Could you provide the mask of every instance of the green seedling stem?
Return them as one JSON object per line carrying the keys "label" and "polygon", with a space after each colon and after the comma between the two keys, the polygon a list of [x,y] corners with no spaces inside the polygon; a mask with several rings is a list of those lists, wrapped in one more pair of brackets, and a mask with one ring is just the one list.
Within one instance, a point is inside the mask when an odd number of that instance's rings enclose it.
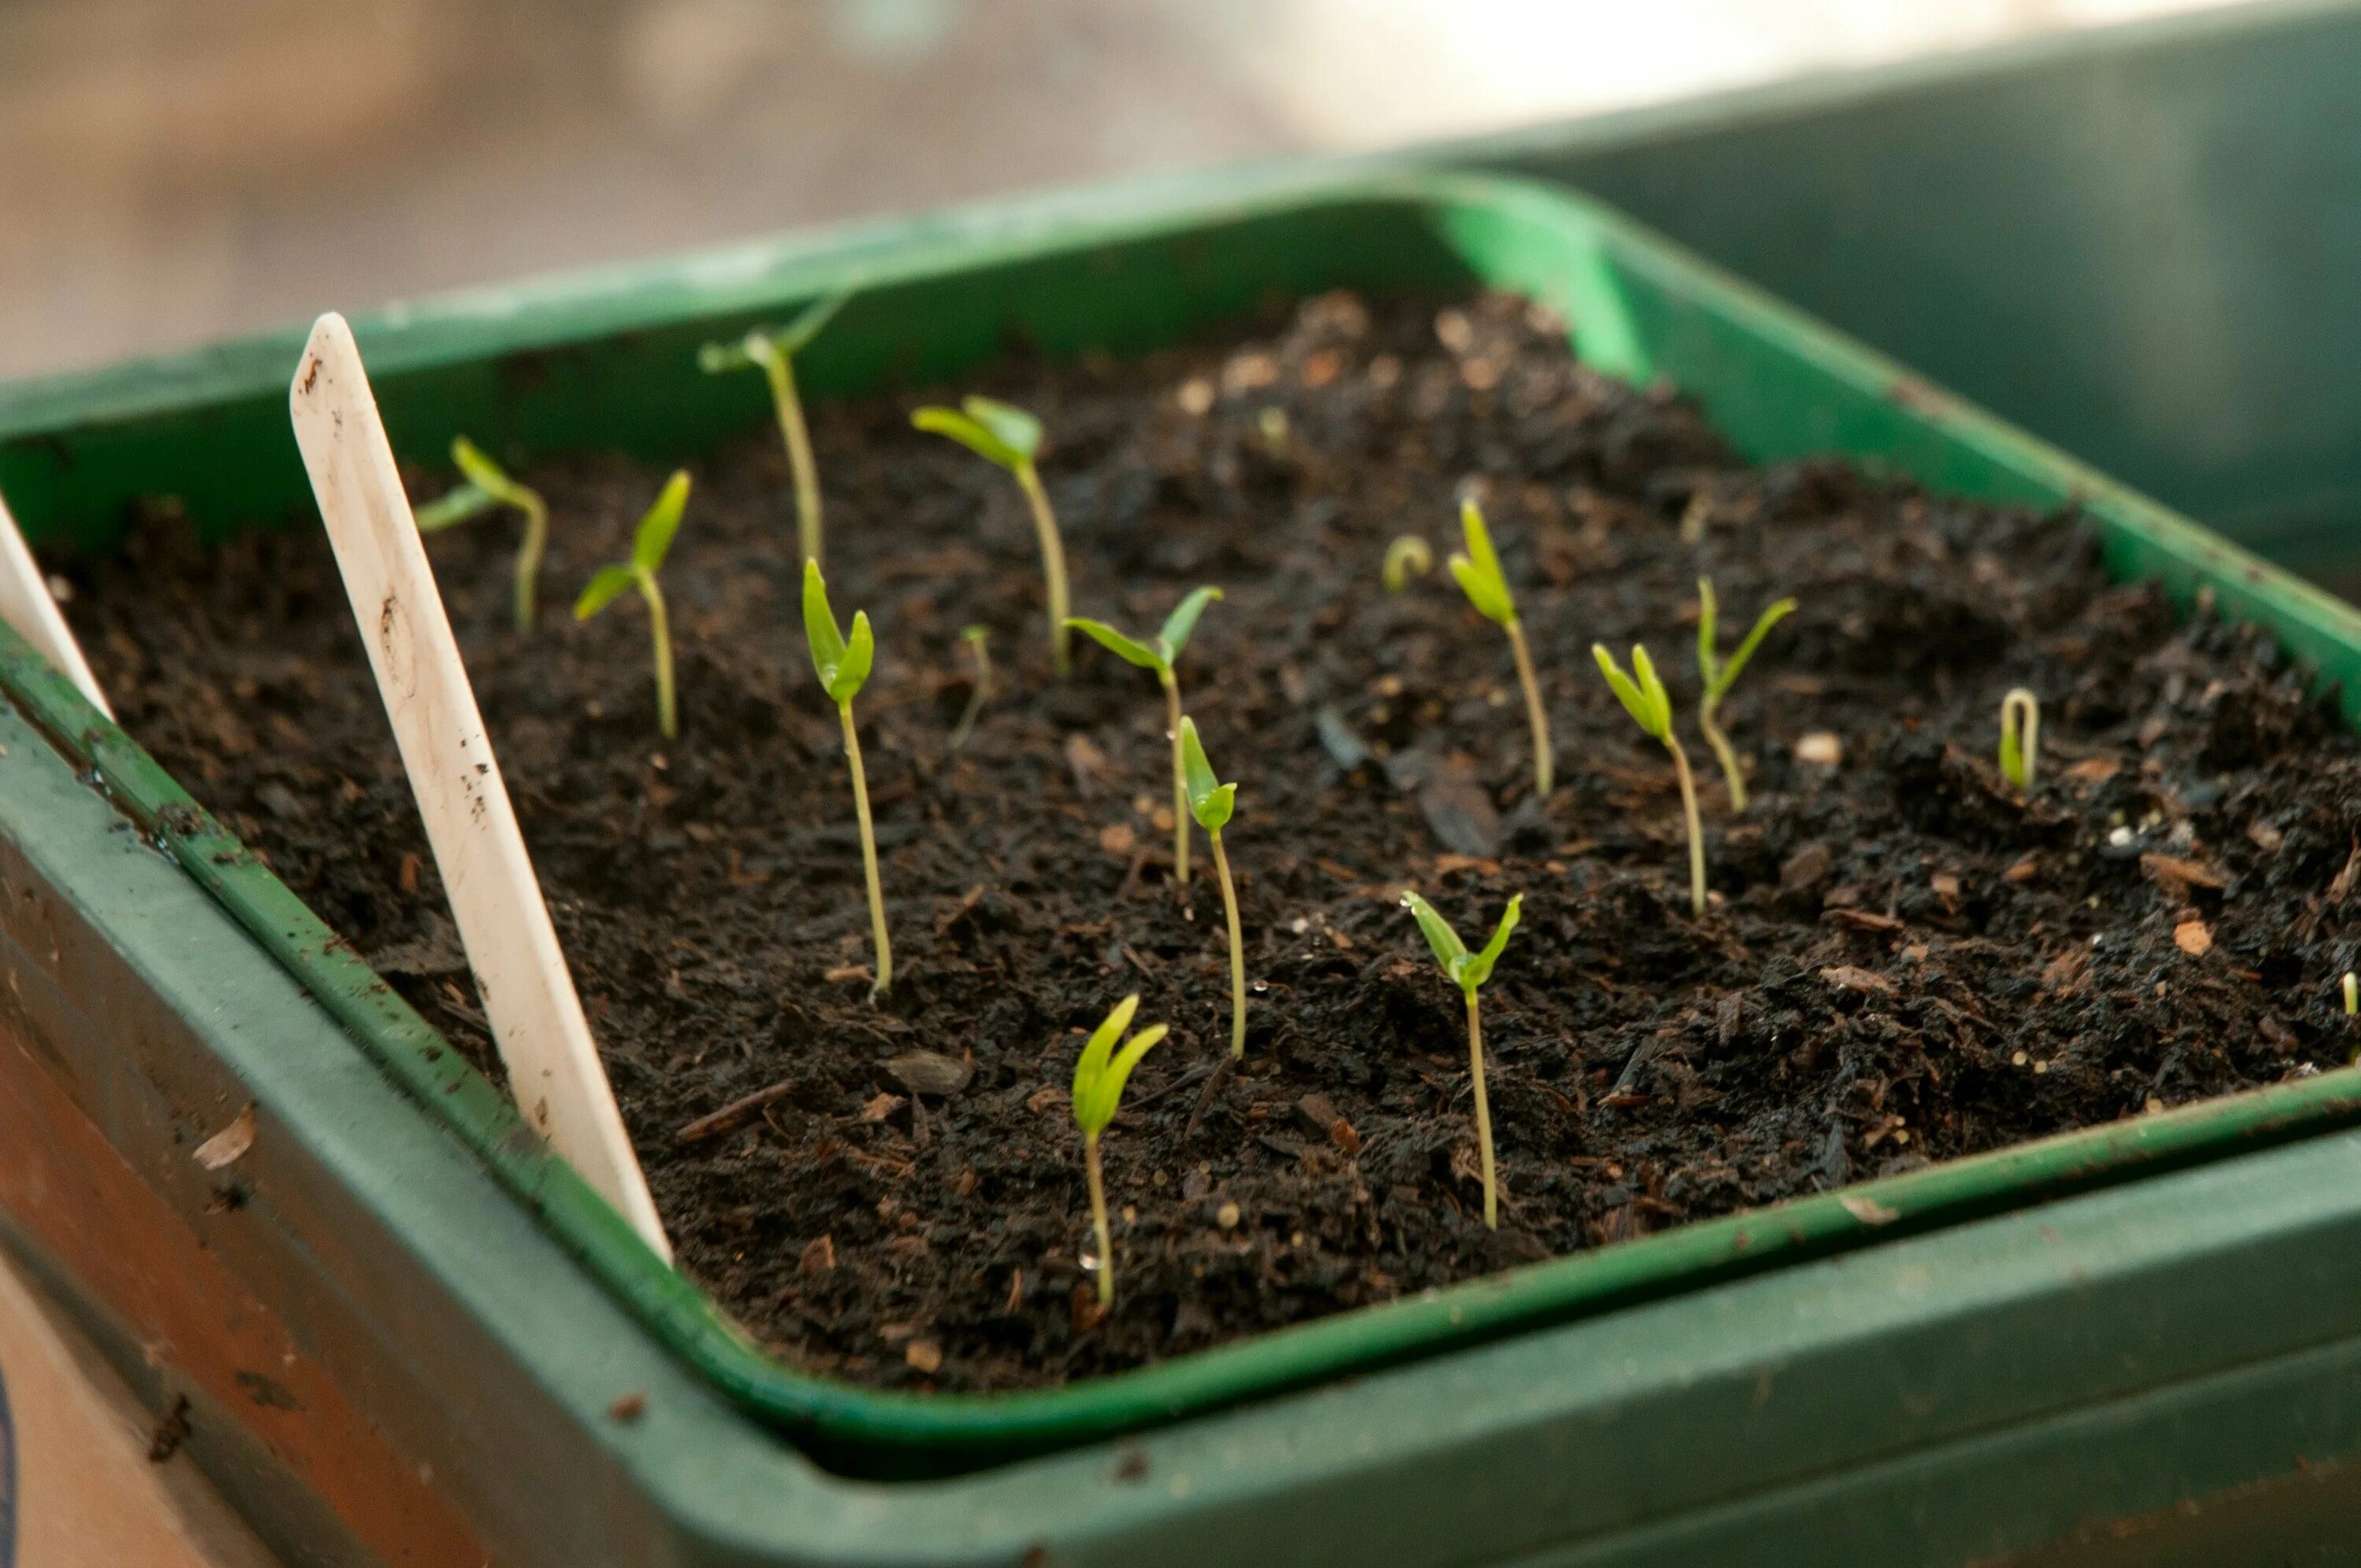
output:
{"label": "green seedling stem", "polygon": [[2004,696],[2001,707],[1998,767],[2004,779],[2018,790],[2031,789],[2037,778],[2039,721],[2038,699],[2031,691],[2021,687],[2013,689]]}
{"label": "green seedling stem", "polygon": [[961,630],[962,642],[969,648],[976,671],[970,698],[950,738],[950,750],[957,751],[964,745],[991,695],[992,685],[992,669],[988,645],[989,638],[988,628],[972,623]]}
{"label": "green seedling stem", "polygon": [[1632,673],[1626,676],[1604,645],[1594,643],[1594,657],[1612,690],[1644,732],[1665,747],[1674,761],[1684,806],[1689,852],[1693,915],[1702,918],[1707,909],[1707,885],[1701,821],[1694,779],[1686,753],[1674,729],[1670,698],[1644,646],[1635,644],[1631,650]]}
{"label": "green seedling stem", "polygon": [[539,493],[513,480],[467,437],[459,436],[452,444],[451,455],[465,482],[414,513],[417,526],[423,534],[436,532],[502,505],[519,511],[524,517],[525,532],[514,563],[514,616],[518,630],[529,630],[535,619],[537,581],[547,546],[549,513]]}
{"label": "green seedling stem", "polygon": [[1450,556],[1448,567],[1478,613],[1503,628],[1510,642],[1525,700],[1532,736],[1536,795],[1546,800],[1554,784],[1554,755],[1547,717],[1525,636],[1479,507],[1470,499],[1462,501],[1461,514],[1466,549]]}
{"label": "green seedling stem", "polygon": [[1070,618],[1065,625],[1082,631],[1117,656],[1137,666],[1152,670],[1158,676],[1166,698],[1173,793],[1175,885],[1185,890],[1190,878],[1189,801],[1181,739],[1183,707],[1177,677],[1177,663],[1207,604],[1223,597],[1221,588],[1206,585],[1190,592],[1170,614],[1159,631],[1146,642],[1129,637],[1106,623],[1083,618]]}
{"label": "green seedling stem", "polygon": [[838,707],[844,735],[862,846],[867,894],[872,916],[876,968],[873,996],[888,992],[892,977],[892,955],[873,821],[852,703],[872,670],[874,654],[873,635],[865,611],[855,611],[849,636],[840,631],[829,601],[819,562],[807,558],[802,601],[804,621],[813,665],[824,690]]}
{"label": "green seedling stem", "polygon": [[799,552],[806,561],[823,558],[822,503],[812,447],[795,378],[794,361],[853,295],[846,289],[816,302],[785,325],[751,331],[736,343],[708,343],[699,349],[698,366],[708,374],[719,374],[752,367],[762,368],[769,385],[793,478],[796,502]]}
{"label": "green seedling stem", "polygon": [[913,423],[917,429],[947,436],[1013,475],[1030,508],[1042,558],[1049,602],[1049,620],[1054,669],[1062,677],[1070,668],[1069,595],[1061,536],[1036,465],[1042,440],[1041,422],[1027,411],[985,397],[969,396],[958,410],[930,405],[914,411]]}
{"label": "green seedling stem", "polygon": [[1191,811],[1196,821],[1207,831],[1225,913],[1232,984],[1232,1047],[1234,1058],[1244,1058],[1246,992],[1238,905],[1221,833],[1235,813],[1235,784],[1218,783],[1206,757],[1192,719],[1183,716],[1178,726]]}
{"label": "green seedling stem", "polygon": [[1073,1115],[1084,1136],[1087,1181],[1098,1250],[1097,1297],[1102,1310],[1112,1306],[1115,1294],[1115,1257],[1105,1198],[1099,1140],[1115,1115],[1129,1076],[1143,1057],[1167,1036],[1169,1026],[1159,1024],[1144,1028],[1116,1049],[1116,1041],[1128,1026],[1140,1003],[1135,992],[1117,1003],[1089,1038],[1076,1065],[1071,1101]]}
{"label": "green seedling stem", "polygon": [[1445,974],[1462,990],[1466,1005],[1486,1225],[1498,1230],[1498,1194],[1495,1153],[1489,1115],[1478,997],[1521,919],[1521,893],[1512,896],[1489,941],[1480,952],[1471,954],[1448,923],[1416,891],[1404,889],[1401,902],[1412,914]]}
{"label": "green seedling stem", "polygon": [[1700,607],[1698,642],[1698,664],[1702,685],[1698,716],[1698,728],[1718,759],[1725,777],[1731,812],[1743,815],[1748,806],[1742,769],[1732,747],[1717,721],[1718,707],[1770,630],[1796,608],[1794,598],[1781,598],[1766,608],[1726,663],[1717,655],[1717,598],[1709,577],[1697,578]]}
{"label": "green seedling stem", "polygon": [[646,603],[650,620],[660,732],[667,740],[676,737],[678,730],[672,649],[665,604],[657,576],[681,524],[690,486],[689,474],[676,470],[638,526],[630,560],[602,568],[586,585],[574,608],[577,622],[598,613],[626,590],[636,587]]}

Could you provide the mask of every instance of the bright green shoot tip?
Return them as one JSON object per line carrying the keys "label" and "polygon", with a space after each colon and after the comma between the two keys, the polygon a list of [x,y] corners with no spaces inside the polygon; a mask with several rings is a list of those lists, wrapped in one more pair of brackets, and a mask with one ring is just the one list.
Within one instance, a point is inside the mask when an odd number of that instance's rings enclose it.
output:
{"label": "bright green shoot tip", "polygon": [[1073,617],[1066,622],[1127,663],[1155,672],[1165,694],[1170,749],[1175,824],[1174,856],[1176,886],[1185,890],[1190,878],[1190,843],[1185,773],[1180,737],[1182,705],[1177,676],[1177,663],[1206,606],[1223,597],[1221,588],[1206,585],[1190,592],[1170,614],[1159,631],[1147,641],[1133,639],[1103,621]]}
{"label": "bright green shoot tip", "polygon": [[598,614],[628,589],[637,587],[646,604],[650,619],[660,732],[669,740],[678,733],[672,648],[665,606],[658,575],[682,521],[690,486],[690,476],[684,469],[674,474],[638,526],[630,560],[599,569],[585,586],[573,609],[577,622]]}
{"label": "bright green shoot tip", "polygon": [[1686,753],[1674,729],[1671,700],[1644,646],[1635,644],[1631,650],[1632,674],[1625,675],[1603,644],[1594,644],[1594,657],[1610,687],[1644,733],[1664,746],[1673,758],[1683,801],[1688,839],[1693,914],[1701,918],[1707,908],[1706,873],[1700,816],[1694,780]]}
{"label": "bright green shoot tip", "polygon": [[514,615],[518,630],[529,630],[535,617],[538,576],[547,546],[548,517],[545,502],[537,492],[514,480],[465,435],[454,439],[450,454],[465,482],[434,501],[415,510],[415,521],[422,533],[434,533],[503,505],[522,514],[526,529],[514,565]]}
{"label": "bright green shoot tip", "polygon": [[1717,598],[1709,577],[1697,579],[1699,597],[1698,666],[1702,684],[1698,719],[1699,728],[1724,773],[1731,811],[1741,814],[1748,808],[1743,773],[1738,757],[1717,720],[1719,705],[1771,629],[1795,609],[1795,600],[1783,598],[1766,608],[1727,661],[1719,660],[1717,650]]}
{"label": "bright green shoot tip", "polygon": [[1481,615],[1501,626],[1510,640],[1526,704],[1532,743],[1536,795],[1545,800],[1554,785],[1554,755],[1546,711],[1540,693],[1532,657],[1512,598],[1479,507],[1471,499],[1463,501],[1461,512],[1466,549],[1450,556],[1447,565],[1469,600]]}
{"label": "bright green shoot tip", "polygon": [[1097,1293],[1102,1310],[1113,1305],[1115,1263],[1098,1143],[1116,1113],[1129,1076],[1146,1054],[1167,1036],[1168,1026],[1159,1023],[1143,1029],[1115,1048],[1137,1011],[1141,998],[1135,992],[1117,1003],[1086,1042],[1076,1067],[1071,1089],[1071,1110],[1084,1136],[1087,1177],[1098,1250]]}
{"label": "bright green shoot tip", "polygon": [[1478,996],[1481,987],[1488,981],[1521,916],[1521,893],[1511,897],[1488,943],[1479,951],[1471,953],[1443,916],[1416,892],[1405,889],[1401,903],[1410,909],[1445,974],[1461,989],[1466,1004],[1484,1199],[1485,1222],[1488,1229],[1499,1228],[1495,1154],[1488,1112]]}
{"label": "bright green shoot tip", "polygon": [[2019,790],[2031,789],[2037,778],[2039,722],[2039,703],[2034,693],[2019,686],[2006,693],[2001,706],[1998,766],[2005,781]]}
{"label": "bright green shoot tip", "polygon": [[1064,676],[1070,665],[1069,599],[1062,543],[1056,520],[1036,466],[1043,434],[1040,422],[1026,411],[982,396],[969,396],[959,410],[938,406],[922,407],[912,414],[917,429],[946,436],[1010,473],[1016,480],[1032,513],[1046,578],[1053,663],[1058,674]]}
{"label": "bright green shoot tip", "polygon": [[1411,576],[1423,576],[1432,570],[1433,560],[1432,550],[1425,540],[1417,535],[1406,534],[1395,539],[1388,548],[1382,568],[1382,580],[1388,593],[1397,595],[1404,591]]}
{"label": "bright green shoot tip", "polygon": [[856,611],[848,638],[840,629],[829,603],[819,562],[806,560],[802,608],[810,655],[821,685],[838,707],[844,737],[862,846],[866,888],[872,916],[876,967],[873,995],[889,991],[892,978],[892,957],[873,826],[852,703],[872,671],[874,653],[873,635],[865,611]]}
{"label": "bright green shoot tip", "polygon": [[823,547],[822,506],[812,447],[795,378],[794,361],[854,295],[846,288],[818,301],[785,325],[752,330],[736,343],[708,343],[699,349],[698,367],[710,375],[753,367],[762,368],[768,381],[792,474],[797,507],[799,548],[804,560],[821,559]]}
{"label": "bright green shoot tip", "polygon": [[1235,813],[1235,784],[1218,783],[1208,762],[1192,718],[1183,717],[1178,726],[1189,807],[1191,816],[1208,834],[1219,886],[1224,901],[1230,957],[1233,1010],[1233,1056],[1242,1060],[1246,1038],[1246,984],[1238,905],[1221,833]]}

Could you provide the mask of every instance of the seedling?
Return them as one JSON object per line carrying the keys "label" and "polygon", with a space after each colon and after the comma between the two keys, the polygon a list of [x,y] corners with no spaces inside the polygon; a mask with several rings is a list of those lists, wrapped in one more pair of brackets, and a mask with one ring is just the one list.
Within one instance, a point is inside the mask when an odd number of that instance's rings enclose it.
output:
{"label": "seedling", "polygon": [[1243,1058],[1246,1034],[1246,987],[1240,920],[1235,890],[1220,832],[1234,815],[1235,784],[1217,784],[1200,741],[1192,718],[1183,717],[1178,726],[1185,772],[1190,809],[1196,821],[1207,831],[1225,912],[1232,981],[1234,1058]]}
{"label": "seedling", "polygon": [[1155,671],[1165,693],[1170,744],[1175,825],[1174,856],[1176,885],[1186,887],[1190,875],[1189,810],[1181,739],[1182,705],[1174,665],[1207,604],[1223,597],[1221,588],[1206,585],[1191,591],[1170,614],[1159,631],[1148,642],[1134,640],[1104,622],[1082,618],[1070,619],[1065,625],[1082,631],[1127,663]]}
{"label": "seedling", "polygon": [[1432,550],[1422,537],[1407,534],[1396,538],[1389,547],[1384,559],[1382,576],[1386,589],[1390,595],[1404,592],[1411,576],[1422,576],[1431,571],[1433,565]]}
{"label": "seedling", "polygon": [[689,474],[676,470],[637,527],[631,560],[602,568],[587,583],[573,610],[578,622],[597,614],[629,588],[636,587],[646,603],[650,619],[660,731],[668,740],[678,734],[672,652],[664,599],[658,580],[659,572],[680,525],[690,486]]}
{"label": "seedling", "polygon": [[1097,1294],[1102,1310],[1113,1305],[1115,1287],[1115,1255],[1107,1212],[1099,1143],[1117,1110],[1128,1077],[1145,1055],[1166,1036],[1169,1025],[1159,1024],[1144,1028],[1115,1049],[1117,1040],[1128,1026],[1141,998],[1135,992],[1117,1003],[1089,1038],[1077,1063],[1071,1091],[1071,1111],[1084,1136],[1087,1179],[1098,1249]]}
{"label": "seedling", "polygon": [[806,560],[802,610],[813,664],[827,696],[838,706],[843,731],[860,832],[868,899],[872,916],[877,970],[872,994],[883,994],[891,988],[892,959],[872,815],[851,702],[871,673],[874,652],[873,635],[864,610],[854,613],[849,638],[840,631],[830,607],[818,561]]}
{"label": "seedling", "polygon": [[2018,790],[2031,789],[2037,777],[2039,718],[2038,700],[2032,692],[2020,686],[2006,693],[2001,706],[1998,766],[2004,779]]}
{"label": "seedling", "polygon": [[2361,978],[2349,970],[2343,977],[2342,987],[2344,1008],[2347,1016],[2361,1014]]}
{"label": "seedling", "polygon": [[1407,888],[1402,894],[1403,905],[1411,911],[1444,971],[1462,990],[1466,1003],[1484,1200],[1485,1224],[1498,1230],[1497,1178],[1487,1091],[1478,996],[1521,919],[1521,893],[1512,896],[1489,941],[1480,952],[1471,954],[1455,932],[1420,894]]}
{"label": "seedling", "polygon": [[1501,626],[1509,636],[1526,703],[1532,741],[1536,794],[1544,799],[1552,791],[1554,776],[1554,758],[1547,718],[1522,627],[1479,508],[1471,499],[1461,503],[1466,551],[1451,555],[1447,565],[1472,605],[1488,619]]}
{"label": "seedling", "polygon": [[816,561],[823,556],[822,507],[812,449],[795,380],[793,358],[806,349],[853,294],[845,289],[820,300],[783,326],[751,331],[737,343],[708,343],[698,350],[699,367],[713,375],[756,366],[767,378],[791,469],[797,505],[799,549],[804,559]]}
{"label": "seedling", "polygon": [[1594,644],[1594,657],[1613,691],[1643,731],[1667,748],[1674,761],[1683,801],[1688,839],[1693,913],[1702,918],[1707,907],[1705,863],[1700,817],[1693,776],[1684,750],[1674,729],[1670,698],[1644,646],[1635,644],[1631,650],[1632,674],[1625,675],[1603,644]]}
{"label": "seedling", "polygon": [[535,616],[537,579],[547,544],[548,517],[545,502],[537,492],[515,481],[464,435],[454,439],[450,452],[466,482],[413,513],[421,532],[436,532],[504,504],[523,514],[526,528],[514,565],[514,608],[517,629],[529,630]]}
{"label": "seedling", "polygon": [[988,630],[981,625],[972,624],[962,629],[962,641],[969,647],[976,671],[970,698],[949,740],[950,749],[955,751],[962,747],[991,695],[992,669],[988,648]]}
{"label": "seedling", "polygon": [[1698,718],[1699,728],[1724,772],[1731,811],[1742,814],[1748,806],[1743,776],[1737,756],[1717,721],[1718,706],[1770,630],[1796,608],[1794,598],[1781,598],[1766,608],[1726,663],[1717,658],[1717,600],[1709,577],[1697,579],[1700,605],[1698,641],[1698,664],[1702,685]]}
{"label": "seedling", "polygon": [[912,418],[917,428],[948,437],[1008,471],[1016,479],[1031,510],[1043,562],[1049,602],[1049,620],[1054,667],[1061,677],[1070,664],[1069,602],[1063,551],[1057,522],[1035,466],[1043,435],[1040,422],[1026,411],[984,397],[971,396],[962,400],[961,411],[933,405],[917,410]]}

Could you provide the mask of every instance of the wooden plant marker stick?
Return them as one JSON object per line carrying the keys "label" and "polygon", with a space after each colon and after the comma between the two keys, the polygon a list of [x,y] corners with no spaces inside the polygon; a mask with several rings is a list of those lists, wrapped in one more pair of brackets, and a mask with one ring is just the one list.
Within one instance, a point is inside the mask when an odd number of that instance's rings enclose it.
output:
{"label": "wooden plant marker stick", "polygon": [[50,593],[44,577],[4,499],[0,499],[0,617],[58,671],[69,679],[88,702],[111,719],[114,713]]}
{"label": "wooden plant marker stick", "polygon": [[551,1144],[667,1260],[669,1246],[593,1042],[472,693],[351,330],[332,312],[316,323],[295,374],[290,397],[293,426],[497,1044],[520,1108]]}

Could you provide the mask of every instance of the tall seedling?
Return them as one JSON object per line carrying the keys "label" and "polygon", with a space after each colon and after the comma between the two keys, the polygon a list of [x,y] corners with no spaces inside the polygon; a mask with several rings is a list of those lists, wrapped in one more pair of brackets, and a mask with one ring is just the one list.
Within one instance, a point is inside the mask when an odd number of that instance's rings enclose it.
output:
{"label": "tall seedling", "polygon": [[585,587],[575,606],[576,620],[584,621],[599,612],[629,588],[637,587],[646,604],[650,619],[660,731],[668,740],[678,735],[672,646],[664,600],[657,576],[680,526],[691,482],[687,472],[675,471],[637,528],[631,560],[599,569]]}
{"label": "tall seedling", "polygon": [[1405,889],[1402,896],[1444,972],[1463,992],[1466,1013],[1486,1225],[1498,1230],[1496,1164],[1487,1092],[1478,994],[1493,971],[1521,918],[1521,893],[1513,896],[1485,948],[1472,955],[1449,924],[1416,892]]}
{"label": "tall seedling", "polygon": [[1175,826],[1174,850],[1176,885],[1185,887],[1190,878],[1190,848],[1188,796],[1180,732],[1183,712],[1175,666],[1207,604],[1223,597],[1220,588],[1208,586],[1192,590],[1170,613],[1155,637],[1145,642],[1131,639],[1103,621],[1072,617],[1065,624],[1082,631],[1127,663],[1154,671],[1165,693],[1170,746]]}
{"label": "tall seedling", "polygon": [[1526,704],[1532,735],[1536,795],[1545,799],[1553,790],[1554,754],[1546,713],[1521,621],[1479,508],[1472,499],[1461,504],[1465,550],[1449,557],[1448,566],[1472,605],[1486,618],[1501,626],[1510,640]]}
{"label": "tall seedling", "polygon": [[856,611],[849,638],[840,631],[830,607],[818,561],[806,560],[802,603],[805,625],[813,664],[824,690],[839,709],[846,747],[862,851],[867,894],[872,916],[876,968],[873,995],[889,991],[892,976],[892,958],[872,815],[851,702],[871,673],[874,651],[873,636],[865,611]]}
{"label": "tall seedling", "polygon": [[524,534],[514,563],[514,617],[518,630],[529,630],[535,617],[538,575],[546,552],[549,516],[543,498],[533,489],[517,482],[464,435],[454,439],[450,452],[466,482],[414,512],[417,526],[423,533],[434,533],[502,505],[519,511],[524,519]]}
{"label": "tall seedling", "polygon": [[698,364],[707,374],[719,374],[752,367],[761,368],[767,378],[793,477],[797,509],[799,550],[806,561],[823,558],[822,504],[812,448],[795,378],[794,361],[853,295],[845,289],[817,302],[784,326],[751,331],[736,343],[708,343],[699,349]]}
{"label": "tall seedling", "polygon": [[1770,630],[1796,608],[1794,598],[1781,598],[1766,608],[1726,662],[1719,660],[1717,652],[1717,598],[1709,577],[1697,579],[1700,605],[1698,641],[1698,664],[1702,685],[1697,725],[1724,772],[1730,805],[1734,813],[1743,813],[1748,806],[1743,773],[1737,756],[1717,721],[1718,707]]}
{"label": "tall seedling", "polygon": [[1075,1068],[1071,1102],[1075,1121],[1084,1135],[1087,1181],[1098,1248],[1097,1297],[1102,1310],[1113,1305],[1115,1288],[1115,1260],[1106,1202],[1099,1146],[1102,1135],[1111,1124],[1130,1075],[1143,1057],[1167,1036],[1168,1025],[1158,1024],[1141,1030],[1116,1050],[1116,1043],[1137,1009],[1141,998],[1135,992],[1115,1005],[1087,1042]]}
{"label": "tall seedling", "polygon": [[1235,784],[1217,782],[1198,737],[1193,719],[1183,717],[1179,727],[1190,806],[1196,822],[1207,831],[1224,908],[1230,957],[1233,1008],[1233,1056],[1242,1059],[1246,1036],[1246,990],[1240,920],[1236,897],[1222,839],[1222,830],[1235,813]]}
{"label": "tall seedling", "polygon": [[1069,598],[1062,543],[1056,521],[1035,464],[1043,438],[1040,421],[1027,411],[985,397],[963,398],[961,411],[934,405],[915,411],[912,422],[917,428],[948,437],[1009,472],[1016,479],[1030,508],[1042,558],[1049,602],[1049,620],[1054,667],[1061,677],[1070,664]]}
{"label": "tall seedling", "polygon": [[1674,729],[1670,698],[1645,648],[1636,643],[1632,649],[1632,674],[1626,676],[1603,644],[1594,644],[1594,657],[1614,693],[1642,730],[1667,749],[1674,761],[1683,802],[1688,839],[1693,914],[1702,918],[1707,907],[1707,885],[1700,817],[1694,780],[1686,753]]}

